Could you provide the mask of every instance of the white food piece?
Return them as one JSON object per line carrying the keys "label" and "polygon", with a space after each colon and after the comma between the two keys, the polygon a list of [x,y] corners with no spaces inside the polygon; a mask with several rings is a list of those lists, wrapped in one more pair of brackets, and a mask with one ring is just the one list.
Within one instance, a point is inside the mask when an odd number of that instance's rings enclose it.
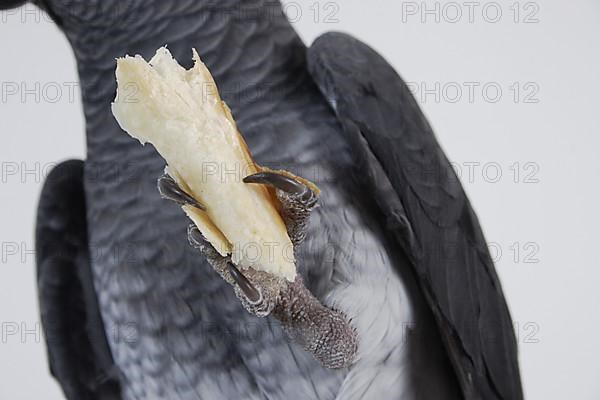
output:
{"label": "white food piece", "polygon": [[141,56],[118,58],[116,73],[118,88],[112,111],[122,129],[142,143],[150,142],[168,163],[168,172],[181,187],[207,208],[206,212],[184,205],[184,211],[221,255],[231,254],[233,262],[243,269],[250,267],[293,281],[296,275],[292,244],[271,192],[262,185],[242,183],[243,177],[260,171],[252,159],[227,106],[222,102],[212,76],[193,49],[194,65],[189,71],[179,65],[166,48],[161,47],[148,64]]}

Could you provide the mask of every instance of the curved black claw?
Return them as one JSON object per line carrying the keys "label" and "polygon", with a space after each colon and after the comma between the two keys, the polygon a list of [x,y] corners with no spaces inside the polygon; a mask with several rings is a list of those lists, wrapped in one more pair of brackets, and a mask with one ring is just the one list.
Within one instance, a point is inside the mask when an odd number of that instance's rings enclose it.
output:
{"label": "curved black claw", "polygon": [[173,201],[181,205],[191,205],[201,210],[205,210],[207,209],[190,195],[180,188],[173,178],[167,174],[165,174],[159,178],[157,183],[158,189],[162,197],[169,200]]}
{"label": "curved black claw", "polygon": [[237,284],[242,291],[246,296],[250,302],[255,303],[259,301],[261,297],[260,293],[240,271],[235,266],[231,261],[227,263],[228,270],[232,278]]}
{"label": "curved black claw", "polygon": [[188,240],[191,246],[195,248],[200,248],[206,244],[206,240],[200,231],[195,224],[190,224],[187,231],[188,235]]}
{"label": "curved black claw", "polygon": [[309,197],[313,195],[312,190],[307,186],[283,174],[266,171],[247,176],[243,180],[244,183],[252,183],[269,185],[292,195],[304,197],[304,196]]}

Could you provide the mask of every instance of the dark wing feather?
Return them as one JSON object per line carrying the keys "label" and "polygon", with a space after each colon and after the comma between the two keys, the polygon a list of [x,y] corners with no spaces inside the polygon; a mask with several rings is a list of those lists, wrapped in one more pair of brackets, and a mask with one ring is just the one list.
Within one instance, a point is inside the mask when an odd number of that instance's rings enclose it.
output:
{"label": "dark wing feather", "polygon": [[437,142],[431,128],[405,84],[391,66],[370,47],[345,34],[331,33],[319,37],[308,51],[309,70],[320,89],[335,112],[357,155],[357,160],[370,183],[381,207],[388,217],[388,225],[411,260],[422,289],[435,316],[464,393],[467,399],[522,399],[522,391],[518,366],[517,347],[510,316],[497,275],[477,219],[451,166]]}
{"label": "dark wing feather", "polygon": [[0,10],[5,10],[21,6],[26,3],[26,0],[0,0]]}
{"label": "dark wing feather", "polygon": [[73,160],[60,164],[51,171],[44,185],[38,209],[36,233],[36,255],[38,288],[41,318],[45,336],[51,373],[59,381],[67,399],[79,400],[120,399],[118,377],[106,339],[104,327],[99,313],[91,275],[87,235],[86,212],[83,188],[83,162]]}

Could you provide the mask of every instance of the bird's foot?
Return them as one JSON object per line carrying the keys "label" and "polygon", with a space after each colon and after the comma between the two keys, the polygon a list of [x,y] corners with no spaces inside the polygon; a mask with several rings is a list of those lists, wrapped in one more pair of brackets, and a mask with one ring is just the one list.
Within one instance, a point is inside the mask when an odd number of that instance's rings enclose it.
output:
{"label": "bird's foot", "polygon": [[304,183],[283,173],[268,171],[264,171],[246,177],[243,181],[249,184],[263,184],[274,188],[277,197],[282,206],[282,215],[290,238],[295,249],[302,243],[305,238],[308,223],[311,211],[318,205],[318,191],[317,187],[311,188],[308,183]]}
{"label": "bird's foot", "polygon": [[[203,236],[196,226],[192,224],[188,229],[188,238],[191,245],[199,250],[223,279],[233,286],[236,295],[246,310],[259,317],[271,315],[279,320],[287,333],[297,340],[327,368],[344,368],[350,366],[354,360],[358,346],[358,340],[356,332],[342,313],[322,305],[305,286],[301,276],[297,275],[295,281],[291,282],[269,273],[248,268],[242,271],[233,264],[230,256],[222,256]],[[275,194],[281,205],[281,213],[294,248],[298,247],[306,237],[306,231],[311,211],[318,205],[318,189],[285,173],[265,171],[244,178],[245,184],[263,184],[275,189]],[[179,187],[173,179],[167,175],[159,178],[158,187],[162,196],[181,205],[189,204],[201,209],[205,209],[203,205]]]}

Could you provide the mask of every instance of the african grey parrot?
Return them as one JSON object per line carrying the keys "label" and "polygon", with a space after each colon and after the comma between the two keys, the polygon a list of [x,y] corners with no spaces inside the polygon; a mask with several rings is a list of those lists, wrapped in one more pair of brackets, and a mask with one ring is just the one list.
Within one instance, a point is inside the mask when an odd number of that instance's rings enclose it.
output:
{"label": "african grey parrot", "polygon": [[[229,0],[36,0],[66,34],[76,56],[86,120],[87,159],[60,163],[47,178],[39,204],[36,239],[39,299],[51,370],[68,399],[371,399],[519,399],[523,398],[511,318],[479,224],[459,182],[413,97],[393,68],[370,47],[343,33],[327,33],[307,48],[287,20],[278,2]],[[298,247],[298,269],[309,290],[321,303],[347,317],[359,340],[355,362],[347,368],[327,368],[287,334],[274,316],[260,318],[244,310],[236,290],[217,273],[204,255],[188,243],[187,219],[176,204],[162,199],[156,185],[165,163],[151,146],[142,147],[120,129],[109,108],[115,96],[115,57],[140,54],[147,59],[164,44],[187,69],[192,65],[191,48],[196,48],[213,74],[257,162],[274,169],[287,169],[316,183],[322,191],[308,221],[299,228],[305,241]],[[278,186],[280,195],[307,188],[264,175],[251,182]],[[18,7],[23,1],[0,0],[0,8]],[[458,250],[450,257],[441,250],[449,247]],[[244,284],[242,275],[234,283]]]}

